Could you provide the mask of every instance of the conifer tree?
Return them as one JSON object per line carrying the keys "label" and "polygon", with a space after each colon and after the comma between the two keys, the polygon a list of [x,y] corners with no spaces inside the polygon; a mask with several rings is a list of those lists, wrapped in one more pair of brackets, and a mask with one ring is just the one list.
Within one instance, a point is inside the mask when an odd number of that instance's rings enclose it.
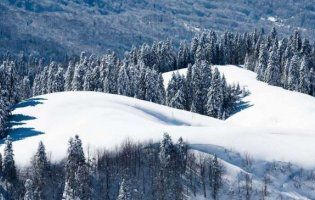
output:
{"label": "conifer tree", "polygon": [[82,187],[81,186],[79,181],[78,183],[78,178],[76,178],[76,174],[78,173],[78,169],[85,166],[85,159],[82,146],[82,143],[77,134],[74,139],[70,138],[69,142],[68,153],[65,169],[66,173],[66,181],[64,190],[63,195],[63,199],[70,200],[74,199],[79,198]]}
{"label": "conifer tree", "polygon": [[311,75],[309,69],[309,62],[306,56],[303,56],[299,73],[299,91],[303,93],[309,94],[311,89]]}
{"label": "conifer tree", "polygon": [[208,115],[216,118],[220,118],[222,116],[223,108],[222,109],[223,103],[223,97],[224,99],[222,87],[221,78],[220,74],[217,68],[215,68],[212,79],[211,85],[208,92],[207,97],[207,102],[206,106],[207,112]]}
{"label": "conifer tree", "polygon": [[25,191],[24,200],[34,200],[36,199],[34,195],[34,189],[32,180],[28,179],[27,179],[25,183]]}
{"label": "conifer tree", "polygon": [[265,70],[266,70],[268,62],[268,56],[266,46],[262,43],[260,47],[258,62],[255,69],[255,72],[257,72],[257,79],[261,81],[265,80],[264,79]]}
{"label": "conifer tree", "polygon": [[49,178],[49,164],[47,158],[44,144],[40,141],[37,151],[34,157],[33,163],[34,173],[34,188],[36,192],[36,198],[41,199],[47,199],[49,195],[48,186],[49,186],[48,182]]}
{"label": "conifer tree", "polygon": [[118,81],[117,85],[118,89],[118,94],[126,96],[131,96],[132,92],[131,93],[131,88],[130,79],[128,75],[127,70],[125,65],[122,65],[119,71],[118,78],[117,82]]}
{"label": "conifer tree", "polygon": [[16,182],[17,180],[17,175],[14,158],[12,143],[10,136],[7,136],[6,140],[5,141],[4,155],[3,162],[3,178],[8,182],[12,184]]}
{"label": "conifer tree", "polygon": [[288,73],[288,88],[289,90],[298,91],[299,83],[299,57],[296,53],[292,58],[290,62],[290,65]]}
{"label": "conifer tree", "polygon": [[73,61],[70,61],[65,74],[65,80],[64,89],[65,91],[69,91],[72,90],[72,81],[74,73],[75,67],[75,65]]}
{"label": "conifer tree", "polygon": [[276,86],[279,86],[280,84],[281,73],[280,70],[280,62],[277,50],[277,46],[275,43],[274,45],[271,52],[269,57],[268,62],[267,68],[265,74],[265,80],[268,84]]}
{"label": "conifer tree", "polygon": [[118,200],[131,200],[133,199],[131,195],[131,191],[129,190],[131,190],[129,186],[126,182],[125,179],[123,179],[120,185],[119,192],[117,199]]}
{"label": "conifer tree", "polygon": [[213,161],[212,159],[211,170],[211,178],[210,182],[212,191],[212,195],[213,199],[218,199],[218,192],[222,184],[222,170],[219,162],[216,155],[215,154]]}

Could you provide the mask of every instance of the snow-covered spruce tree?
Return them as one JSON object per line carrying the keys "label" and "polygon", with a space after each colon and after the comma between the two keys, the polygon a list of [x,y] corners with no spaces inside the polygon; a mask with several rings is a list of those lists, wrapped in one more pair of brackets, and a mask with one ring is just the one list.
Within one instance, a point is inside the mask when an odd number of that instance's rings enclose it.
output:
{"label": "snow-covered spruce tree", "polygon": [[191,91],[191,95],[192,99],[191,104],[191,111],[194,112],[199,113],[203,113],[203,98],[202,94],[203,88],[201,74],[202,72],[200,68],[200,63],[198,62],[192,66]]}
{"label": "snow-covered spruce tree", "polygon": [[277,50],[277,46],[275,43],[274,46],[273,46],[269,57],[268,62],[267,68],[265,72],[265,80],[268,84],[276,86],[280,86],[280,80],[281,76],[280,67],[280,62]]}
{"label": "snow-covered spruce tree", "polygon": [[211,70],[211,68],[206,61],[201,61],[196,63],[195,63],[192,69],[192,71],[191,86],[193,99],[192,100],[192,111],[201,114],[206,114],[206,107],[208,88],[210,87],[212,75]]}
{"label": "snow-covered spruce tree", "polygon": [[4,190],[6,199],[16,199],[18,198],[20,194],[19,195],[20,190],[18,182],[17,172],[15,164],[13,150],[12,146],[12,142],[10,136],[7,136],[6,140],[5,141],[4,155],[3,160],[2,182],[3,192]]}
{"label": "snow-covered spruce tree", "polygon": [[186,109],[187,107],[187,100],[186,102],[187,95],[186,91],[187,89],[185,77],[180,75],[177,71],[176,73],[173,73],[172,76],[171,80],[169,82],[167,89],[167,105],[170,105],[168,106],[180,109]]}
{"label": "snow-covered spruce tree", "polygon": [[190,55],[189,48],[186,42],[181,42],[180,45],[177,57],[177,69],[179,69],[187,67],[187,66],[190,61]]}
{"label": "snow-covered spruce tree", "polygon": [[75,62],[71,60],[68,65],[65,75],[65,79],[64,90],[67,91],[71,91],[72,89],[72,83],[75,67]]}
{"label": "snow-covered spruce tree", "polygon": [[155,70],[147,68],[146,70],[145,79],[145,94],[144,98],[146,101],[150,101],[155,103],[159,103],[161,104],[166,101],[165,100],[164,94],[165,94],[164,88],[163,87],[165,86],[159,84],[163,84],[163,82],[159,81],[160,77],[159,72],[158,74]]}
{"label": "snow-covered spruce tree", "polygon": [[20,88],[21,93],[20,91],[20,97],[18,97],[22,100],[26,99],[31,97],[32,92],[31,88],[31,84],[28,76],[25,76],[22,81],[21,90]]}
{"label": "snow-covered spruce tree", "polygon": [[167,133],[165,133],[162,140],[160,144],[160,148],[159,157],[160,162],[159,183],[158,190],[160,199],[181,199],[182,197],[181,171],[179,167],[179,163],[181,163],[177,148],[176,147],[173,143],[170,137]]}
{"label": "snow-covered spruce tree", "polygon": [[57,71],[54,77],[54,79],[52,83],[51,90],[51,92],[59,92],[64,91],[64,71],[62,67],[60,66],[58,66],[57,69]]}
{"label": "snow-covered spruce tree", "polygon": [[171,99],[170,100],[168,104],[171,107],[179,109],[185,110],[187,106],[186,106],[187,104],[185,91],[184,93],[183,88],[182,86],[181,88],[179,88],[173,98]]}
{"label": "snow-covered spruce tree", "polygon": [[35,192],[36,199],[47,199],[49,195],[49,187],[51,187],[51,185],[49,185],[49,174],[50,172],[49,163],[47,159],[45,148],[44,144],[40,141],[38,147],[38,148],[33,160],[33,168],[34,172],[33,176],[34,176],[33,180],[33,184]]}
{"label": "snow-covered spruce tree", "polygon": [[33,82],[32,90],[32,94],[35,96],[40,95],[41,93],[41,89],[40,78],[41,74],[36,74],[36,75]]}
{"label": "snow-covered spruce tree", "polygon": [[157,91],[158,89],[158,96],[157,103],[164,105],[166,101],[166,93],[164,85],[164,81],[162,73],[159,73],[158,76],[158,81],[157,79],[158,86]]}
{"label": "snow-covered spruce tree", "polygon": [[117,57],[115,53],[113,52],[105,56],[106,67],[105,70],[106,75],[104,79],[104,87],[103,85],[104,92],[115,94],[117,94],[117,78],[119,70],[119,62]]}
{"label": "snow-covered spruce tree", "polygon": [[307,56],[303,56],[299,73],[299,92],[300,92],[304,93],[309,94],[311,89],[311,74],[309,68],[309,62]]}
{"label": "snow-covered spruce tree", "polygon": [[121,66],[119,72],[117,82],[118,94],[126,96],[131,96],[132,92],[131,93],[131,88],[130,79],[127,72],[127,68],[126,64],[125,64]]}
{"label": "snow-covered spruce tree", "polygon": [[302,45],[302,39],[299,31],[295,30],[293,34],[292,41],[292,48],[293,46],[292,50],[295,52],[293,53],[297,53],[301,51]]}
{"label": "snow-covered spruce tree", "polygon": [[208,115],[217,118],[221,118],[223,110],[223,103],[224,97],[220,73],[219,72],[217,68],[215,68],[214,71],[212,78],[211,85],[208,91],[207,98],[207,102],[206,106],[207,112]]}
{"label": "snow-covered spruce tree", "polygon": [[182,137],[180,137],[177,142],[176,145],[178,155],[177,159],[178,157],[178,164],[180,171],[181,174],[184,174],[186,169],[187,159],[188,146],[184,141]]}
{"label": "snow-covered spruce tree", "polygon": [[94,90],[93,86],[93,82],[92,69],[89,67],[88,67],[85,72],[83,80],[83,90],[86,91],[92,91]]}
{"label": "snow-covered spruce tree", "polygon": [[[28,179],[25,182],[25,191],[24,198],[22,199],[27,200],[33,200],[37,199],[36,197],[35,199],[34,192],[34,188],[32,180]],[[43,198],[38,198],[40,199],[41,199]]]}
{"label": "snow-covered spruce tree", "polygon": [[247,52],[245,56],[245,61],[244,66],[245,68],[251,71],[254,71],[255,69],[255,64],[254,60],[255,61],[252,55],[249,55]]}
{"label": "snow-covered spruce tree", "polygon": [[288,72],[288,82],[287,80],[288,88],[289,90],[298,91],[299,83],[299,73],[300,59],[298,55],[296,53],[292,58],[290,62],[290,66]]}
{"label": "snow-covered spruce tree", "polygon": [[281,84],[283,88],[287,89],[288,87],[288,74],[290,66],[290,59],[287,59],[283,68],[281,76]]}
{"label": "snow-covered spruce tree", "polygon": [[10,136],[7,136],[6,140],[5,141],[4,155],[3,162],[3,177],[6,182],[11,185],[15,183],[17,180],[17,175],[13,152],[12,141]]}
{"label": "snow-covered spruce tree", "polygon": [[132,194],[130,186],[128,183],[126,183],[125,179],[123,179],[120,185],[119,189],[119,193],[117,199],[118,200],[131,200],[133,199],[131,194]]}
{"label": "snow-covered spruce tree", "polygon": [[257,74],[257,79],[261,81],[265,80],[264,79],[265,71],[267,67],[268,63],[268,54],[267,50],[266,45],[262,43],[260,46],[258,62],[256,66],[255,71]]}
{"label": "snow-covered spruce tree", "polygon": [[84,167],[86,167],[85,159],[82,146],[82,143],[77,134],[74,139],[70,138],[69,142],[68,153],[67,159],[65,167],[66,176],[65,181],[65,186],[63,194],[63,199],[68,200],[76,199],[81,197],[83,190],[84,192],[84,196],[89,196],[89,191],[91,191],[86,188],[86,184],[91,184],[88,182],[83,183],[80,181],[84,180],[87,181],[85,176],[79,178],[80,174],[84,174],[86,175]]}
{"label": "snow-covered spruce tree", "polygon": [[220,187],[221,189],[222,183],[222,166],[220,164],[216,155],[215,154],[211,164],[210,171],[210,183],[212,194],[213,199],[218,199],[218,194]]}
{"label": "snow-covered spruce tree", "polygon": [[84,165],[79,166],[75,174],[75,180],[77,189],[75,195],[77,199],[87,200],[91,199],[91,191],[92,193],[91,186],[91,179],[89,169],[87,165],[86,164]]}
{"label": "snow-covered spruce tree", "polygon": [[193,65],[189,64],[188,65],[186,76],[186,86],[187,100],[186,98],[187,105],[186,109],[189,110],[191,110],[192,98],[192,66]]}
{"label": "snow-covered spruce tree", "polygon": [[48,67],[47,87],[47,91],[45,92],[49,93],[53,93],[55,91],[53,90],[54,88],[55,79],[58,69],[57,63],[53,61],[53,63],[52,61]]}
{"label": "snow-covered spruce tree", "polygon": [[81,61],[81,59],[79,63],[76,63],[74,72],[72,82],[72,90],[75,91],[82,91],[83,89],[84,78],[85,66],[87,62],[86,60]]}

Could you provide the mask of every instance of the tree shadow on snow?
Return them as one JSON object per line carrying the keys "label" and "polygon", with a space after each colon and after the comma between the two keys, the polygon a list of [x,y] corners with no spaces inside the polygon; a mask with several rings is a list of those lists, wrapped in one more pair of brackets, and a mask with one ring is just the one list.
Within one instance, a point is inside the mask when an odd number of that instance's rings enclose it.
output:
{"label": "tree shadow on snow", "polygon": [[43,101],[48,99],[42,98],[31,98],[26,100],[25,100],[17,104],[13,107],[14,109],[18,108],[22,108],[31,106],[33,107],[39,104],[43,104]]}
{"label": "tree shadow on snow", "polygon": [[244,102],[246,101],[242,101],[238,103],[235,110],[233,111],[235,112],[232,112],[231,116],[243,110],[253,106],[254,105],[249,103],[251,102],[248,101]]}
{"label": "tree shadow on snow", "polygon": [[[6,135],[10,135],[10,136],[13,142],[14,141],[21,140],[25,138],[35,136],[41,134],[43,134],[43,132],[33,129],[35,128],[29,127],[23,127],[23,125],[25,125],[27,121],[34,120],[36,119],[36,117],[27,115],[19,114],[12,114],[9,118],[8,122],[7,127]],[[13,108],[18,108],[30,106],[35,106],[39,104],[42,104],[41,100],[45,100],[42,98],[34,98],[22,102],[18,104]],[[4,139],[0,139],[0,144],[4,143]]]}
{"label": "tree shadow on snow", "polygon": [[[44,134],[44,132],[38,131],[33,128],[27,127],[20,127],[18,128],[13,128],[9,130],[9,134],[12,140],[12,141],[16,141],[24,139],[28,137],[30,137],[35,136],[40,134]],[[5,140],[6,139],[2,139],[1,141],[0,139],[0,144],[3,144]]]}

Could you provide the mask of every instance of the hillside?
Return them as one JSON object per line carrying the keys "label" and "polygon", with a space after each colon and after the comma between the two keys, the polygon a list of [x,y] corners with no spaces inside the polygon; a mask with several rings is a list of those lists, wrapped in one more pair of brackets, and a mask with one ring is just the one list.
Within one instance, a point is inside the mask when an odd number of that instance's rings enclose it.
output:
{"label": "hillside", "polygon": [[[100,147],[112,148],[119,144],[128,137],[134,140],[144,141],[150,139],[156,140],[161,138],[163,132],[169,132],[174,139],[182,136],[197,149],[201,148],[205,151],[210,150],[215,146],[233,150],[241,154],[248,153],[256,159],[290,162],[306,168],[311,168],[315,166],[315,161],[313,157],[315,150],[313,146],[315,139],[313,123],[314,119],[315,101],[313,97],[271,86],[255,80],[254,73],[235,66],[218,66],[225,75],[229,83],[238,81],[242,86],[246,86],[251,93],[245,100],[250,107],[240,111],[225,121],[221,121],[216,119],[131,98],[103,93],[87,92],[70,92],[56,93],[40,96],[21,102],[12,113],[13,115],[11,122],[14,128],[11,134],[15,140],[14,144],[17,163],[24,164],[28,162],[31,156],[35,151],[37,143],[41,140],[47,145],[48,151],[52,153],[53,160],[58,160],[65,155],[68,138],[76,134],[80,135],[87,146],[94,149]],[[168,73],[163,76],[167,82]],[[264,99],[259,101],[262,95]]]}
{"label": "hillside", "polygon": [[270,0],[256,1],[231,0],[217,1],[198,0],[194,1],[189,0],[179,1],[129,0],[112,1],[96,0],[90,1],[76,0],[47,0],[43,1],[23,0],[5,0],[0,2],[0,53],[10,51],[17,54],[21,51],[38,55],[63,59],[67,56],[74,54],[78,55],[82,51],[87,51],[102,55],[108,49],[116,50],[121,55],[133,45],[139,45],[145,42],[151,43],[158,40],[172,39],[174,43],[178,44],[180,40],[189,39],[196,33],[205,29],[211,29],[219,31],[238,31],[242,32],[256,29],[265,28],[267,32],[275,25],[281,34],[287,35],[291,34],[293,30],[298,29],[306,36],[312,39],[315,28],[315,10],[313,2],[309,0],[298,1],[288,1],[284,0],[274,1]]}

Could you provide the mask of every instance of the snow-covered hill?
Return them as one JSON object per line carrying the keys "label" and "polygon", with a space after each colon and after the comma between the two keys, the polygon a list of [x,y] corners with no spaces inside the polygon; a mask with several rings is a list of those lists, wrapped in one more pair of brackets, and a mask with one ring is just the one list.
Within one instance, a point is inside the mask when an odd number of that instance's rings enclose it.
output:
{"label": "snow-covered hill", "polygon": [[[32,98],[17,105],[11,121],[14,129],[11,134],[15,141],[14,146],[16,162],[21,165],[27,164],[36,149],[38,142],[42,140],[51,154],[53,161],[63,158],[65,154],[69,137],[79,134],[85,145],[86,150],[92,151],[96,148],[113,148],[128,137],[136,141],[140,141],[152,139],[157,140],[162,137],[163,132],[168,132],[175,139],[182,136],[196,149],[206,152],[218,151],[223,148],[228,149],[243,155],[247,153],[257,160],[290,162],[305,168],[315,168],[315,128],[313,124],[315,120],[315,98],[302,94],[281,89],[255,80],[255,74],[235,66],[219,66],[220,71],[224,73],[228,82],[238,82],[252,93],[243,100],[248,102],[249,107],[237,113],[225,121],[221,121],[216,119],[139,100],[122,96],[92,92],[67,92],[50,94]],[[164,74],[165,82],[169,80],[170,74]]]}
{"label": "snow-covered hill", "polygon": [[[279,87],[269,85],[256,79],[256,73],[237,66],[229,65],[225,66],[213,66],[218,68],[221,73],[225,75],[228,83],[233,84],[239,83],[241,87],[245,87],[251,94],[243,99],[246,108],[235,114],[226,120],[227,121],[233,124],[248,127],[254,127],[258,129],[268,129],[278,135],[278,131],[282,132],[303,134],[308,133],[315,134],[315,97],[297,92],[289,91]],[[173,72],[168,72],[163,75],[165,88],[171,78]],[[184,76],[186,73],[186,69],[182,69],[177,71]]]}

